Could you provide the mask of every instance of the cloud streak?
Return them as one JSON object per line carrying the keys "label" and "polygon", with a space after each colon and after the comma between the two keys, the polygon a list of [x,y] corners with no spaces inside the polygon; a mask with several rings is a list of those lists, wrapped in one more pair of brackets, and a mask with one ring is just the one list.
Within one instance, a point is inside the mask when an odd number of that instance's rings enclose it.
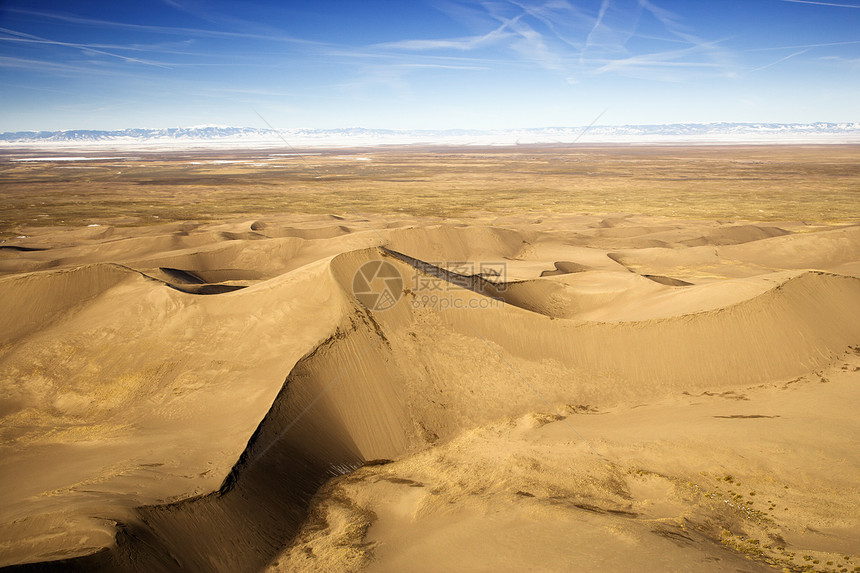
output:
{"label": "cloud streak", "polygon": [[483,35],[463,38],[443,39],[415,40],[407,40],[378,44],[374,47],[385,49],[398,49],[410,51],[416,51],[439,50],[449,49],[463,51],[471,51],[512,36],[511,32],[506,32],[507,23],[503,23],[501,26]]}
{"label": "cloud streak", "polygon": [[25,58],[6,56],[0,56],[0,68],[17,69],[23,70],[27,72],[50,72],[62,74],[70,76],[79,76],[86,73],[106,76],[115,75],[115,72],[107,69],[100,70],[73,64],[69,64],[48,60],[32,58]]}
{"label": "cloud streak", "polygon": [[[468,10],[459,4],[444,5],[443,9],[451,16],[471,25],[482,19],[488,31],[473,36],[447,39],[408,39],[376,45],[370,48],[390,54],[409,52],[415,54],[450,51],[477,52],[490,46],[505,49],[516,55],[515,61],[538,64],[545,69],[563,75],[568,82],[576,82],[575,77],[602,75],[608,73],[629,74],[632,70],[654,68],[693,68],[712,73],[728,74],[733,72],[732,56],[718,42],[702,39],[685,28],[678,16],[648,0],[601,0],[592,12],[581,6],[575,6],[564,0],[549,0],[533,3],[522,0],[501,1],[477,3],[478,10]],[[625,45],[634,36],[655,41],[682,44],[682,49],[635,53]],[[642,12],[652,16],[660,25],[667,39],[639,33]]]}
{"label": "cloud streak", "polygon": [[748,49],[749,52],[782,50],[791,49],[815,48],[820,47],[827,47],[844,46],[860,44],[860,40],[856,40],[852,41],[827,42],[821,43],[813,43],[797,45],[768,47]]}
{"label": "cloud streak", "polygon": [[304,45],[323,45],[322,43],[285,35],[275,35],[241,32],[211,30],[198,28],[136,24],[82,17],[60,13],[30,10],[11,7],[3,9],[7,12],[11,13],[32,16],[70,23],[103,27],[113,29],[122,29],[166,35],[173,35],[230,39],[248,39],[272,42],[279,42]]}
{"label": "cloud streak", "polygon": [[[245,4],[205,0],[160,0],[144,11],[132,3],[89,2],[60,4],[47,0],[0,0],[4,4],[0,35],[0,57],[7,125],[26,122],[15,117],[36,98],[51,99],[25,90],[60,87],[81,101],[107,102],[112,98],[136,97],[147,104],[136,113],[183,117],[221,113],[211,121],[228,124],[250,100],[324,124],[425,125],[430,124],[539,125],[583,121],[581,115],[612,102],[614,121],[659,121],[668,117],[726,118],[742,113],[731,102],[743,96],[755,101],[759,91],[785,85],[785,98],[775,105],[751,104],[746,109],[762,118],[773,117],[794,102],[800,119],[809,120],[818,105],[824,118],[856,114],[856,102],[849,101],[860,85],[856,71],[859,40],[851,25],[860,0],[759,0],[754,6],[731,2],[717,9],[713,3],[660,0],[426,0],[394,6],[387,2],[361,4],[324,0],[310,4],[258,2]],[[806,86],[801,73],[815,64],[818,86]],[[774,25],[760,26],[748,18],[751,12]],[[683,83],[666,89],[659,82]]]}
{"label": "cloud streak", "polygon": [[763,70],[777,65],[790,59],[808,52],[810,49],[805,49],[803,50],[797,51],[775,61],[762,66],[757,67],[749,71],[751,72],[755,72]]}
{"label": "cloud streak", "polygon": [[601,26],[610,4],[610,0],[603,0],[594,23],[585,40],[585,46],[583,49],[583,54],[588,47],[594,44],[593,40],[598,30]]}
{"label": "cloud streak", "polygon": [[90,44],[85,44],[55,41],[12,30],[0,28],[0,32],[12,35],[7,37],[0,36],[0,41],[58,46],[78,49],[87,54],[96,54],[103,55],[118,59],[128,63],[134,63],[168,69],[172,67],[164,63],[127,56],[106,51]]}
{"label": "cloud streak", "polygon": [[815,0],[780,0],[786,2],[793,3],[814,5],[832,7],[834,7],[860,9],[860,5],[855,5],[836,3],[813,1]]}

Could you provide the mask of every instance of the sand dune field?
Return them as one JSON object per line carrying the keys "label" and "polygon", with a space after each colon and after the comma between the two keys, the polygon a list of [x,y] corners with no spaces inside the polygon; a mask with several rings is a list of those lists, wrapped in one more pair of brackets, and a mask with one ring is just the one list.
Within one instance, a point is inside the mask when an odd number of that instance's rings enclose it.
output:
{"label": "sand dune field", "polygon": [[[625,195],[620,208],[597,209],[590,194],[569,188],[555,208],[547,203],[563,151],[549,150],[550,180],[509,168],[534,156],[507,156],[498,180],[487,163],[455,193],[446,213],[432,214],[439,190],[459,177],[424,167],[431,195],[400,184],[381,202],[382,171],[357,177],[356,195],[372,179],[363,209],[331,209],[327,192],[319,210],[282,208],[262,188],[230,205],[229,187],[249,174],[212,174],[223,208],[193,203],[205,190],[182,191],[163,164],[148,171],[159,220],[141,218],[146,204],[114,202],[98,191],[89,200],[82,174],[60,182],[60,163],[30,167],[5,158],[6,202],[0,260],[0,569],[10,571],[860,571],[860,211],[856,148],[791,149],[765,157],[765,151],[661,151],[630,172],[643,181],[664,167],[680,206],[669,206],[665,196]],[[705,161],[757,161],[765,167],[733,182],[720,196],[681,186],[677,174]],[[482,208],[478,196],[496,185],[540,189],[528,207]],[[596,180],[619,198],[627,150],[578,158],[605,167]],[[54,184],[92,202],[63,218],[59,191],[45,191],[50,205],[29,205],[28,192]],[[379,153],[379,161],[409,163],[384,172],[391,179],[414,177],[418,158]],[[805,166],[794,187],[783,181],[781,197],[770,176],[792,159]],[[109,189],[105,167],[93,162],[93,188]],[[347,159],[320,158],[314,169],[346,170]],[[757,218],[759,193],[770,210]]]}

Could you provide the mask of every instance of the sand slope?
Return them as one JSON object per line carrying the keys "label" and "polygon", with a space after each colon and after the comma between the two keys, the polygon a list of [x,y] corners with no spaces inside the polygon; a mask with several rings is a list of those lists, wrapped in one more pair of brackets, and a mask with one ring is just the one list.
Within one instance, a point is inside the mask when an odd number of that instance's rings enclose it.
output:
{"label": "sand slope", "polygon": [[[858,386],[852,347],[860,347],[860,279],[853,275],[860,256],[860,227],[815,230],[788,223],[777,227],[600,216],[551,217],[539,221],[478,219],[467,224],[401,219],[270,218],[207,226],[165,226],[138,233],[123,228],[84,236],[45,231],[12,248],[0,253],[2,444],[0,511],[0,565],[42,562],[45,567],[112,570],[349,570],[403,570],[407,563],[428,563],[436,548],[446,547],[447,570],[473,570],[483,563],[496,570],[642,567],[687,570],[747,570],[794,563],[786,554],[808,550],[832,560],[858,542],[850,507],[859,500],[846,477],[859,467],[843,436],[858,436],[857,424],[845,409]],[[776,497],[784,483],[799,494],[787,516],[764,516],[702,496],[705,489],[728,496],[726,475],[737,476]],[[356,272],[381,260],[397,271],[402,287],[392,308],[372,310],[354,293]],[[802,477],[792,471],[802,460],[772,454],[801,444],[821,446],[817,460]],[[828,545],[802,528],[825,521],[835,540]],[[503,277],[481,273],[481,263],[504,268]],[[817,427],[818,440],[803,441]]]}

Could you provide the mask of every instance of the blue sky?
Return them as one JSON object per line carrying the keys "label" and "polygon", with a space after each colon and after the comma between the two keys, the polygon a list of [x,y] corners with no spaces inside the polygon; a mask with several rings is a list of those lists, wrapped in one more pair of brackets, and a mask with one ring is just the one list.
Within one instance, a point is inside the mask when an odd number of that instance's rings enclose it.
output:
{"label": "blue sky", "polygon": [[189,126],[207,124],[265,127],[257,112],[278,127],[334,128],[355,126],[396,129],[501,128],[587,125],[599,116],[600,125],[700,122],[860,122],[860,0],[743,0],[739,1],[615,0],[471,0],[252,1],[0,0],[0,131]]}

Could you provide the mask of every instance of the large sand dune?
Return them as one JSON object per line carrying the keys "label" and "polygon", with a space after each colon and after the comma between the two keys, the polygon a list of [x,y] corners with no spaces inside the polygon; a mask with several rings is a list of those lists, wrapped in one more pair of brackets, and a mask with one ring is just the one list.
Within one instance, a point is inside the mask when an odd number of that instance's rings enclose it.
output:
{"label": "large sand dune", "polygon": [[[675,220],[653,216],[558,215],[483,217],[447,222],[411,217],[274,216],[217,224],[177,224],[138,228],[39,229],[0,250],[0,449],[0,566],[24,570],[330,571],[619,570],[850,570],[859,565],[859,424],[850,407],[860,399],[860,226]],[[392,299],[374,298],[393,284]]]}

